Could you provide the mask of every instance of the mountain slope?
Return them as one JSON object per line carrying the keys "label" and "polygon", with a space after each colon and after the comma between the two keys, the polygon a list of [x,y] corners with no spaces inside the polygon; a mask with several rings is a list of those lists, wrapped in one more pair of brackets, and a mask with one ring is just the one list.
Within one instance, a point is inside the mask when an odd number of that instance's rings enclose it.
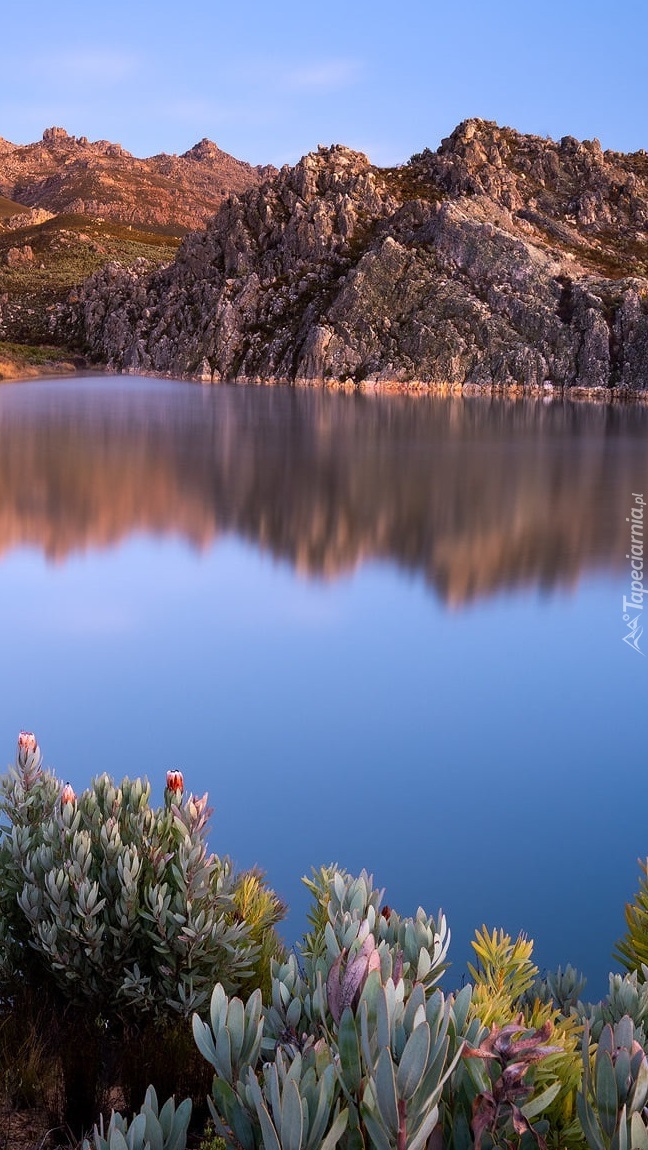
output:
{"label": "mountain slope", "polygon": [[104,217],[150,229],[151,225],[173,227],[181,233],[204,225],[216,212],[227,195],[241,192],[258,184],[276,169],[254,167],[223,152],[211,141],[205,139],[180,157],[163,154],[145,159],[134,157],[119,145],[105,141],[89,142],[86,137],[75,138],[59,127],[45,130],[42,141],[19,147],[0,140],[0,194],[25,206],[45,209],[50,212]]}
{"label": "mountain slope", "polygon": [[210,379],[269,379],[415,385],[614,388],[635,393],[648,385],[648,156],[603,153],[597,141],[544,140],[479,120],[463,122],[435,153],[425,151],[400,169],[375,169],[365,156],[342,147],[322,149],[240,196],[226,202],[204,232],[187,237],[172,265],[154,274],[111,266],[89,280],[67,322],[95,355],[121,370],[152,371]]}
{"label": "mountain slope", "polygon": [[132,156],[117,144],[72,137],[62,128],[49,128],[39,142],[21,147],[0,138],[0,339],[29,343],[49,342],[55,335],[54,317],[65,299],[94,271],[117,259],[125,268],[143,260],[148,270],[170,261],[187,230],[201,226],[213,216],[228,195],[249,189],[277,171],[272,168],[255,168],[228,155],[206,139],[181,156],[162,155],[143,160]]}

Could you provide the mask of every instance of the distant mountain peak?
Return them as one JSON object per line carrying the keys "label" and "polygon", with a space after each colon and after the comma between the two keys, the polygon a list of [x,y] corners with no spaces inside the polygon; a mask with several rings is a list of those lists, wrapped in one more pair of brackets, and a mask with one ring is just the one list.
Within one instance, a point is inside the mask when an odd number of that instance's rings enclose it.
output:
{"label": "distant mountain peak", "polygon": [[216,158],[224,154],[218,146],[213,141],[206,137],[204,137],[190,149],[182,154],[182,159],[196,159],[200,160]]}
{"label": "distant mountain peak", "polygon": [[43,142],[48,143],[59,141],[67,141],[71,139],[66,129],[58,126],[53,126],[44,130],[42,136]]}
{"label": "distant mountain peak", "polygon": [[103,139],[90,142],[87,136],[76,137],[61,126],[46,127],[39,142],[16,146],[0,138],[0,154],[3,160],[0,172],[0,196],[28,207],[42,209],[55,214],[72,214],[116,220],[128,225],[169,228],[181,232],[205,225],[229,194],[239,194],[260,183],[276,171],[270,168],[255,168],[223,151],[211,140],[204,138],[182,156],[163,154],[146,158],[135,157],[118,143]]}

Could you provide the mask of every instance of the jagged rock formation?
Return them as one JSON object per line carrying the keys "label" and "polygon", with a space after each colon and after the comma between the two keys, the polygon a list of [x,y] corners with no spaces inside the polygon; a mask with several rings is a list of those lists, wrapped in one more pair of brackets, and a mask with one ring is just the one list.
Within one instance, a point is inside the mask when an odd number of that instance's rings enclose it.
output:
{"label": "jagged rock formation", "polygon": [[20,147],[0,138],[0,340],[31,344],[50,343],[55,338],[56,318],[64,301],[92,272],[117,259],[126,268],[144,259],[150,269],[169,262],[186,231],[206,224],[230,193],[247,190],[277,172],[275,168],[254,168],[226,154],[209,140],[202,140],[182,156],[161,155],[143,160],[133,157],[117,144],[71,137],[63,128],[47,128],[40,142]]}
{"label": "jagged rock formation", "polygon": [[274,173],[277,169],[251,166],[222,151],[210,140],[203,140],[181,156],[162,154],[145,159],[136,158],[119,145],[104,140],[89,142],[87,138],[70,136],[62,127],[45,129],[41,141],[20,147],[0,138],[0,196],[30,208],[40,208],[55,214],[74,214],[111,219],[148,228],[152,225],[187,230],[202,226],[215,214],[226,195],[244,192]]}
{"label": "jagged rock formation", "polygon": [[264,184],[226,202],[204,232],[187,237],[170,267],[150,275],[144,267],[128,271],[113,265],[91,278],[67,324],[96,356],[119,370],[157,372],[204,379],[337,381],[414,385],[616,388],[618,392],[635,392],[648,388],[648,155],[603,153],[597,141],[580,143],[569,136],[557,143],[473,119],[460,125],[435,154],[425,151],[397,170],[374,168],[365,156],[340,146],[319,150]]}

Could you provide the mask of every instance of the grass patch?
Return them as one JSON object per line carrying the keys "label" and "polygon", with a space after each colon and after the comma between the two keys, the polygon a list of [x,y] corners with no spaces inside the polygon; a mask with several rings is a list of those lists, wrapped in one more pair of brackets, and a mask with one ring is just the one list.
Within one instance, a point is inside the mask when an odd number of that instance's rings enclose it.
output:
{"label": "grass patch", "polygon": [[428,173],[412,162],[403,166],[378,169],[377,175],[382,181],[384,187],[390,194],[403,203],[417,199],[429,202],[441,202],[444,198],[444,193],[431,179]]}
{"label": "grass patch", "polygon": [[[181,229],[144,229],[108,220],[95,220],[82,216],[69,214],[56,217],[41,224],[22,227],[0,235],[0,290],[16,300],[31,296],[30,305],[43,308],[55,297],[61,298],[67,291],[79,285],[91,274],[113,260],[129,266],[142,257],[154,267],[168,263],[174,258],[184,233]],[[10,267],[5,261],[9,248],[31,248],[33,256]]]}
{"label": "grass patch", "polygon": [[27,378],[34,378],[47,374],[64,374],[72,371],[83,362],[79,355],[68,347],[45,344],[23,344],[14,342],[0,341],[0,381],[8,381]]}
{"label": "grass patch", "polygon": [[51,345],[34,345],[0,341],[0,358],[5,358],[19,360],[27,364],[38,366],[55,362],[68,361],[73,353],[69,348]]}

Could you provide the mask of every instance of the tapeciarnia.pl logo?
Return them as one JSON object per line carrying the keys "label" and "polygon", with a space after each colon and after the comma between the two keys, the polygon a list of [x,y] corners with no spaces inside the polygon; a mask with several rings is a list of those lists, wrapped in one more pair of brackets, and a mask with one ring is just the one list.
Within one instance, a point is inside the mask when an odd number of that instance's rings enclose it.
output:
{"label": "tapeciarnia.pl logo", "polygon": [[645,590],[643,582],[644,571],[643,550],[643,524],[645,500],[642,494],[632,493],[635,502],[626,520],[630,525],[630,552],[625,557],[630,560],[631,574],[631,593],[629,598],[623,595],[623,620],[627,627],[627,634],[623,636],[623,641],[643,655],[639,645],[639,641],[643,632],[642,615]]}

